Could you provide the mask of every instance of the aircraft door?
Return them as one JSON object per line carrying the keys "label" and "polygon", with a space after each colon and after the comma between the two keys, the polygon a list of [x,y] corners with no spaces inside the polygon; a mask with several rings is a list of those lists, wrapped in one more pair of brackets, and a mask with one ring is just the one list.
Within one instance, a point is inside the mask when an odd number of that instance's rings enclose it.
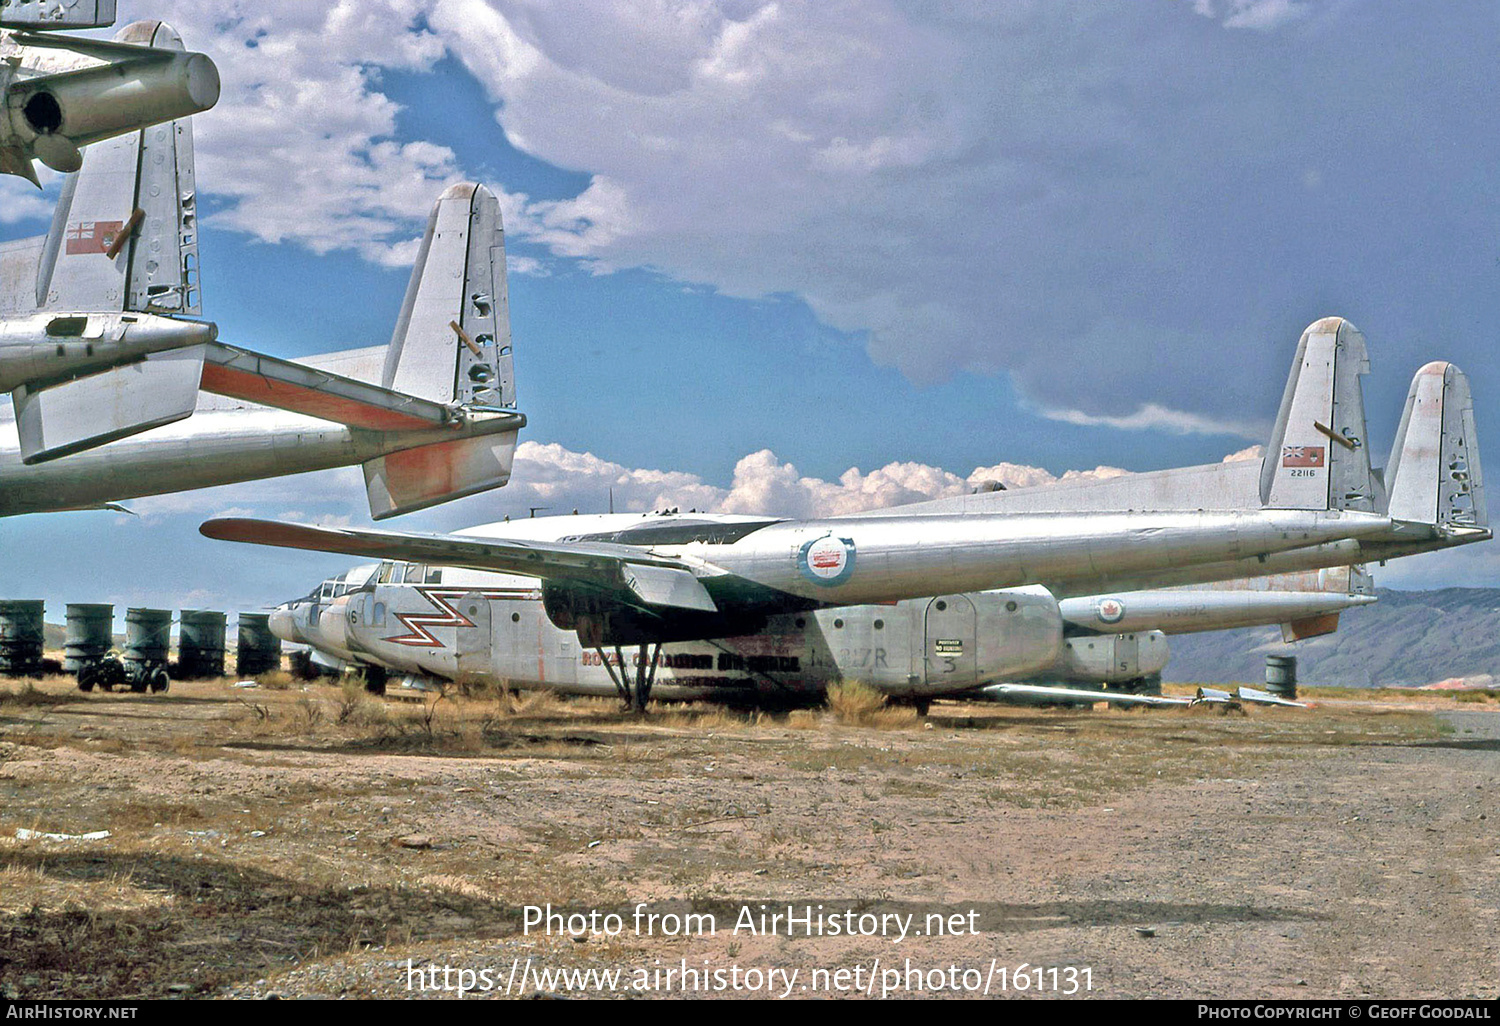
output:
{"label": "aircraft door", "polygon": [[479,592],[470,592],[463,595],[455,604],[461,616],[466,622],[457,627],[455,649],[458,675],[462,679],[484,675],[489,672],[491,661],[491,612],[489,600]]}
{"label": "aircraft door", "polygon": [[927,606],[925,618],[925,669],[927,686],[958,687],[974,686],[977,681],[977,614],[973,602],[964,594],[936,597]]}

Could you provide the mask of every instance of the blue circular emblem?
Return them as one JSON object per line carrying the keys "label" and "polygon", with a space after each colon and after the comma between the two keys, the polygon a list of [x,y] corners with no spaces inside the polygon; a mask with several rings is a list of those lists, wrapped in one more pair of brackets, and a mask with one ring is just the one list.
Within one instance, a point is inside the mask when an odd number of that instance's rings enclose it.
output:
{"label": "blue circular emblem", "polygon": [[855,544],[850,538],[836,538],[830,535],[808,541],[801,548],[798,555],[798,569],[810,582],[823,587],[833,587],[844,583],[853,572],[855,560]]}

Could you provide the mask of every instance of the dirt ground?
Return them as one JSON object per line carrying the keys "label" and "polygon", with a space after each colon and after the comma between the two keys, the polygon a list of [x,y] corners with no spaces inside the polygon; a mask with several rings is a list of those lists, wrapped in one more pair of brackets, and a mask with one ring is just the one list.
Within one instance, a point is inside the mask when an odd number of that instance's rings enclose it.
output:
{"label": "dirt ground", "polygon": [[[1500,997],[1500,700],[1481,694],[1324,695],[1312,709],[1073,711],[937,704],[926,722],[905,711],[744,716],[702,707],[660,708],[637,720],[604,701],[562,702],[548,696],[398,701],[325,684],[236,689],[227,681],[175,685],[167,695],[83,694],[62,678],[0,684],[0,991],[9,997],[453,995],[461,982],[498,994],[571,993],[734,993],[730,979],[803,996],[925,992],[1033,996],[1079,987],[1081,997]],[[733,931],[742,910],[785,913],[788,905],[861,925],[914,916],[905,940],[889,925],[867,937]],[[572,937],[525,929],[525,905],[620,916],[620,935]],[[715,933],[688,937],[639,936],[636,906],[646,915],[713,914]],[[619,985],[543,972],[622,969]],[[19,839],[17,831],[77,835],[107,829],[105,839]],[[665,981],[660,972],[685,967],[703,975]],[[929,936],[927,915],[941,916],[947,936]]]}

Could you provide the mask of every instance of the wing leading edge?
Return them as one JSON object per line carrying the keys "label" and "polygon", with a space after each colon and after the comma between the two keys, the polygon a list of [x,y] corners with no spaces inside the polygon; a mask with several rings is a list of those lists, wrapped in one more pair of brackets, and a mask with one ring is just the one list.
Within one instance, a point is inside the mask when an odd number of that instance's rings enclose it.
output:
{"label": "wing leading edge", "polygon": [[615,592],[627,603],[716,612],[717,607],[687,563],[662,557],[632,546],[603,543],[546,542],[465,538],[460,536],[330,528],[239,518],[223,518],[206,521],[199,532],[212,539],[468,568],[585,584]]}

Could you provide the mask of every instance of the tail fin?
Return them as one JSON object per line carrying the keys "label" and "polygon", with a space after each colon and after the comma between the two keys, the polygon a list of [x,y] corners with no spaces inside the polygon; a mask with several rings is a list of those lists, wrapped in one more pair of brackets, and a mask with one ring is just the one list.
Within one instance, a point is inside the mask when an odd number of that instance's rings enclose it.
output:
{"label": "tail fin", "polygon": [[[68,176],[36,264],[34,310],[59,314],[48,325],[49,342],[56,326],[78,321],[78,331],[97,342],[103,329],[76,315],[114,315],[121,354],[129,357],[129,343],[146,329],[136,314],[199,316],[196,194],[191,126],[184,118],[89,145],[79,170]],[[195,408],[203,359],[202,346],[155,352],[144,333],[139,342],[145,357],[96,371],[79,364],[84,376],[15,389],[13,396],[23,461],[28,464],[54,459],[189,417]],[[121,43],[182,52],[181,36],[161,22],[138,22],[117,34]],[[212,325],[163,325],[181,329],[185,345],[202,337],[195,331]],[[3,306],[19,313],[31,304],[26,296],[9,295]]]}
{"label": "tail fin", "polygon": [[[192,130],[187,118],[95,143],[86,149],[81,169],[66,179],[37,269],[36,308],[72,312],[134,312],[199,316],[201,312],[198,271],[197,222]],[[122,29],[118,37],[122,42],[180,51],[184,43],[174,29],[160,22],[139,22]]]}
{"label": "tail fin", "polygon": [[437,401],[506,408],[515,406],[503,233],[499,204],[493,193],[482,185],[464,184],[451,187],[439,199],[433,211],[388,351],[383,383],[387,388]]}
{"label": "tail fin", "polygon": [[[439,402],[493,410],[513,410],[516,400],[509,319],[503,229],[498,199],[483,185],[465,184],[448,188],[433,210],[387,354],[383,383],[387,388]],[[379,520],[506,484],[510,476],[517,435],[513,432],[442,442],[370,460],[364,468],[372,515]]]}
{"label": "tail fin", "polygon": [[1412,382],[1386,473],[1389,496],[1388,515],[1394,520],[1456,528],[1488,528],[1488,523],[1471,395],[1466,375],[1454,365],[1438,361],[1422,366]]}
{"label": "tail fin", "polygon": [[1291,509],[1328,509],[1374,511],[1379,504],[1378,484],[1371,472],[1360,377],[1370,371],[1365,340],[1357,328],[1342,318],[1329,317],[1311,324],[1301,336],[1292,370],[1262,464],[1260,497],[1265,507]]}

